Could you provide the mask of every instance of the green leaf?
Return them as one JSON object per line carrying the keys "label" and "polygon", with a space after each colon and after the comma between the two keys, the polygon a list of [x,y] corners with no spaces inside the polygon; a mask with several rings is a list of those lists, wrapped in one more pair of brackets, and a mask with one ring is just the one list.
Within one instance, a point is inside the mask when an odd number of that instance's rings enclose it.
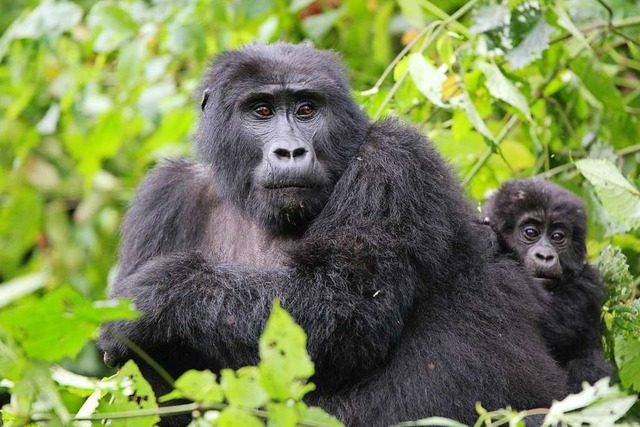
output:
{"label": "green leaf", "polygon": [[536,59],[541,58],[542,52],[549,48],[550,35],[556,30],[547,23],[543,15],[541,15],[539,21],[520,43],[506,54],[506,58],[513,70],[519,69],[527,65]]}
{"label": "green leaf", "polygon": [[516,87],[509,79],[505,77],[496,65],[480,61],[475,64],[483,73],[486,78],[486,86],[494,97],[503,101],[513,106],[522,112],[526,118],[530,121],[532,120],[527,99]]}
{"label": "green leaf", "polygon": [[131,319],[137,317],[137,312],[130,308],[126,301],[112,301],[101,303],[93,303],[69,287],[63,287],[48,294],[41,299],[22,304],[4,311],[0,315],[0,326],[20,344],[27,356],[36,359],[50,361],[55,361],[67,356],[73,358],[78,354],[88,340],[96,338],[100,322],[118,319]]}
{"label": "green leaf", "polygon": [[44,287],[50,278],[49,273],[34,273],[31,274],[15,278],[0,285],[0,307],[3,307],[17,299]]}
{"label": "green leaf", "polygon": [[221,412],[216,425],[218,427],[264,427],[263,422],[255,416],[247,413],[235,407],[231,406],[231,407],[226,408]]}
{"label": "green leaf", "polygon": [[119,34],[126,35],[134,34],[138,28],[137,24],[128,12],[127,12],[115,2],[103,0],[97,3],[91,8],[87,21],[91,27],[97,27],[107,29]]}
{"label": "green leaf", "polygon": [[37,237],[42,225],[42,219],[43,203],[42,198],[37,192],[25,187],[0,198],[0,261],[0,273],[9,278],[21,261],[24,254],[35,246]]}
{"label": "green leaf", "polygon": [[329,427],[343,427],[343,424],[339,420],[334,417],[330,415],[320,408],[314,407],[307,407],[303,410],[300,411],[304,412],[299,421],[299,423],[304,423],[308,425],[319,425]]}
{"label": "green leaf", "polygon": [[615,84],[612,76],[609,75],[595,58],[585,56],[581,56],[570,63],[570,66],[581,80],[588,91],[601,103],[603,107],[613,112],[620,112],[624,111],[624,101],[622,96]]}
{"label": "green leaf", "polygon": [[203,371],[189,370],[180,376],[176,381],[174,385],[174,391],[166,395],[162,396],[159,400],[165,402],[170,400],[184,398],[192,400],[199,403],[218,403],[222,402],[224,397],[221,386],[216,381],[216,375],[208,370]]}
{"label": "green leaf", "polygon": [[296,13],[302,10],[315,1],[313,0],[291,0],[291,1],[288,8],[288,12],[292,13]]}
{"label": "green leaf", "polygon": [[438,56],[443,63],[451,66],[455,58],[451,38],[448,34],[443,34],[437,39],[436,44],[436,48]]}
{"label": "green leaf", "polygon": [[340,8],[341,9],[331,10],[321,14],[310,16],[304,19],[302,23],[302,28],[306,36],[307,36],[312,40],[318,41],[327,35],[329,31],[333,28],[338,20],[344,14],[344,9]]}
{"label": "green leaf", "polygon": [[621,225],[628,228],[633,229],[640,227],[640,192],[628,181],[623,176],[613,163],[605,160],[588,159],[584,159],[576,162],[577,168],[582,174],[592,185],[599,199],[608,213]]}
{"label": "green leaf", "polygon": [[443,85],[446,80],[446,75],[438,70],[421,54],[410,54],[408,66],[410,74],[416,86],[423,95],[432,103],[440,107],[446,106],[442,99]]}
{"label": "green leaf", "polygon": [[45,36],[52,38],[58,37],[63,33],[76,26],[82,19],[83,11],[81,7],[74,3],[69,1],[56,1],[48,0],[43,2],[24,18],[14,23],[7,32],[7,36],[13,39],[36,39]]}
{"label": "green leaf", "polygon": [[624,387],[634,390],[636,392],[640,392],[640,337],[636,336],[615,336],[615,357],[618,368],[618,374],[621,382]]}
{"label": "green leaf", "polygon": [[621,391],[617,385],[609,386],[609,378],[604,378],[577,394],[571,394],[562,401],[553,403],[544,421],[543,426],[563,425],[574,426],[590,425],[605,426],[611,426],[626,413],[634,404],[637,400],[637,396],[631,396]]}
{"label": "green leaf", "polygon": [[[111,399],[102,399],[98,408],[95,414],[104,414],[142,410],[157,409],[156,398],[150,386],[141,373],[139,369],[133,361],[128,361],[112,379],[117,383],[117,390],[110,392]],[[160,421],[159,415],[151,415],[143,417],[119,419],[114,419],[110,421],[109,425],[115,427],[146,427],[154,425]]]}
{"label": "green leaf", "polygon": [[465,91],[460,95],[451,99],[451,104],[457,108],[461,109],[466,113],[467,117],[477,131],[490,140],[495,142],[495,138],[476,109],[467,92]]}
{"label": "green leaf", "polygon": [[562,26],[566,30],[573,36],[573,38],[581,43],[583,47],[589,51],[593,51],[591,47],[584,35],[576,26],[571,19],[567,10],[567,4],[563,1],[559,1],[554,10],[558,17],[557,21],[558,25]]}
{"label": "green leaf", "polygon": [[418,0],[398,0],[402,15],[414,28],[422,28],[425,24],[425,20],[421,5]]}
{"label": "green leaf", "polygon": [[220,384],[223,391],[229,404],[252,408],[258,408],[264,405],[269,398],[258,382],[259,376],[258,368],[254,367],[244,367],[235,372],[229,369],[222,370]]}
{"label": "green leaf", "polygon": [[608,244],[601,252],[597,261],[597,266],[601,274],[602,279],[606,285],[607,296],[607,300],[617,303],[624,301],[632,295],[631,284],[634,277],[630,274],[626,256],[622,252],[619,248]]}
{"label": "green leaf", "polygon": [[316,387],[305,381],[314,374],[314,366],[306,350],[306,336],[304,332],[287,312],[281,308],[280,303],[276,301],[259,343],[261,361],[259,365],[260,376],[259,380],[260,384],[270,397],[275,400],[300,399],[307,393]]}

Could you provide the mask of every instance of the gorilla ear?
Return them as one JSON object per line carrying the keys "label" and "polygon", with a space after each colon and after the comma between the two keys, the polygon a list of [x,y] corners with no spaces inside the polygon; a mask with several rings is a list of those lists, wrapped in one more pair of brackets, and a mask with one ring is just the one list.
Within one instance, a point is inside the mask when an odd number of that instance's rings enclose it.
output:
{"label": "gorilla ear", "polygon": [[203,91],[203,94],[201,102],[201,110],[205,111],[204,110],[208,100],[210,92],[210,90],[211,89],[207,88]]}

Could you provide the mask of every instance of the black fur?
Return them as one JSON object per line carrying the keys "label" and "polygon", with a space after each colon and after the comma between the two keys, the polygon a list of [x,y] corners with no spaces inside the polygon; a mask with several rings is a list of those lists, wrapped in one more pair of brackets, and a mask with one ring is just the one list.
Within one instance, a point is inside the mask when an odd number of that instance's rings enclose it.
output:
{"label": "black fur", "polygon": [[[145,316],[134,322],[116,322],[110,327],[140,346],[176,375],[188,368],[236,368],[258,362],[258,339],[276,297],[308,334],[308,350],[315,363],[317,390],[306,399],[310,404],[322,406],[350,426],[386,426],[399,421],[439,415],[470,422],[475,419],[474,403],[481,401],[488,410],[509,405],[521,409],[545,406],[566,394],[566,376],[548,352],[535,324],[542,306],[516,262],[491,256],[480,230],[472,225],[474,213],[447,165],[429,142],[417,131],[392,119],[371,125],[351,98],[342,69],[334,55],[304,46],[258,44],[224,54],[215,60],[201,87],[209,91],[196,139],[201,161],[172,161],[153,169],[141,185],[124,221],[119,272],[112,297],[132,296]],[[314,191],[321,204],[291,221],[281,213],[292,205],[255,196],[265,155],[257,148],[282,128],[260,133],[245,123],[237,102],[266,84],[290,94],[291,102],[312,95],[320,100],[311,144],[323,169],[324,183]],[[109,360],[118,364],[133,353],[105,329],[99,341]],[[305,138],[307,124],[290,121],[293,138]],[[168,388],[147,369],[155,391],[164,392]]]}
{"label": "black fur", "polygon": [[[540,179],[530,179],[507,182],[485,205],[482,216],[496,232],[501,245],[509,252],[514,253],[532,275],[532,283],[544,291],[540,294],[547,308],[540,320],[541,328],[554,356],[567,371],[569,378],[570,392],[581,391],[583,380],[591,383],[612,373],[612,368],[604,359],[602,352],[600,323],[604,287],[597,270],[586,263],[586,241],[587,224],[585,207],[579,198],[560,186]],[[559,261],[554,272],[549,272],[544,263],[540,267],[531,256],[545,238],[543,230],[548,234],[558,231],[565,237],[557,243],[548,238],[548,254]],[[521,231],[532,222],[542,233],[529,244]]]}

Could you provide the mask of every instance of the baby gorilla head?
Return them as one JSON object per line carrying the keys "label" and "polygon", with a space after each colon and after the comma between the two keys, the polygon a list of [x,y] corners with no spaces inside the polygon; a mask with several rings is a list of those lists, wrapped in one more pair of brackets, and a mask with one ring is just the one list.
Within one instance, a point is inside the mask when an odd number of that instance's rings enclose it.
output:
{"label": "baby gorilla head", "polygon": [[536,279],[549,286],[554,286],[564,278],[574,276],[583,269],[586,256],[586,215],[583,203],[574,195],[558,185],[539,179],[529,179],[508,182],[483,206],[483,222],[490,224],[496,233],[501,244],[518,256],[525,267]]}

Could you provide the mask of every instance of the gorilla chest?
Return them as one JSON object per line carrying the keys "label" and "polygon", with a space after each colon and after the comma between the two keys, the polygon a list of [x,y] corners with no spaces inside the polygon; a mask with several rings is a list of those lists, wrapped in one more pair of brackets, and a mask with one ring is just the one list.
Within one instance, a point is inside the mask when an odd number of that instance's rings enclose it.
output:
{"label": "gorilla chest", "polygon": [[223,262],[265,266],[284,266],[286,259],[285,250],[292,242],[292,238],[269,235],[260,227],[236,208],[225,204],[214,211],[210,218],[206,235],[202,242],[200,250]]}

